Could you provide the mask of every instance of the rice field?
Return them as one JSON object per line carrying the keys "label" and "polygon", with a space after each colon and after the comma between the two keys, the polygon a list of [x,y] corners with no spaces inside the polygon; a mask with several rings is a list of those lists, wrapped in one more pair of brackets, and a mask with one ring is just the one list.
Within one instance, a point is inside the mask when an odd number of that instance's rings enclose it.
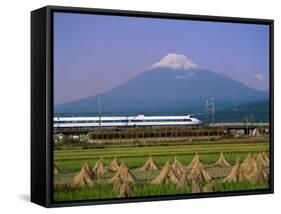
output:
{"label": "rice field", "polygon": [[[70,186],[61,186],[57,188],[54,194],[54,199],[57,201],[64,201],[87,200],[101,199],[118,198],[118,193],[112,190],[112,186],[108,185],[95,185],[97,186],[78,188],[74,188]],[[165,195],[170,195],[191,194],[195,194],[191,192],[191,187],[186,185],[186,188],[178,188],[177,185],[172,184],[158,185],[141,184],[137,184],[133,187],[133,191],[137,197],[143,197]],[[264,189],[268,188],[268,184],[257,185],[253,185],[247,182],[235,183],[228,183],[216,182],[214,186],[215,188],[214,192],[232,191],[247,190],[260,189]]]}
{"label": "rice field", "polygon": [[[177,145],[153,146],[155,145],[145,146],[124,146],[120,147],[114,146],[109,146],[102,148],[89,148],[81,147],[60,149],[54,151],[54,161],[60,173],[54,175],[54,201],[84,200],[114,198],[118,197],[118,191],[113,191],[113,185],[108,182],[117,172],[106,172],[103,176],[98,176],[93,186],[74,187],[72,184],[75,176],[79,173],[81,168],[86,160],[92,168],[101,157],[107,167],[115,157],[127,167],[136,181],[131,187],[133,194],[138,197],[145,196],[149,196],[181,194],[192,194],[191,184],[181,188],[173,183],[154,185],[149,182],[156,178],[167,161],[172,164],[175,158],[184,166],[189,165],[193,158],[195,153],[200,154],[200,159],[208,172],[212,178],[213,192],[233,191],[257,189],[266,189],[269,187],[268,182],[256,184],[247,181],[239,182],[232,182],[224,183],[221,179],[227,176],[235,163],[237,156],[242,162],[249,153],[253,155],[264,151],[268,156],[269,146],[268,139],[255,139],[246,143],[241,138],[232,142],[230,141],[225,142],[223,141]],[[143,172],[139,170],[145,163],[150,155],[153,159],[160,169]],[[219,159],[221,151],[231,166],[218,169],[210,166]]]}

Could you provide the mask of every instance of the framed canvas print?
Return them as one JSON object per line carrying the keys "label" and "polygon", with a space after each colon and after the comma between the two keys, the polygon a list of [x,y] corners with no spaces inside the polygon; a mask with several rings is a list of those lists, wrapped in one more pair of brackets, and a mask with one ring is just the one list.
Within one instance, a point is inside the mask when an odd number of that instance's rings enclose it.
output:
{"label": "framed canvas print", "polygon": [[82,8],[48,6],[31,12],[31,174],[31,201],[46,207],[162,200],[273,193],[273,20],[206,16]]}

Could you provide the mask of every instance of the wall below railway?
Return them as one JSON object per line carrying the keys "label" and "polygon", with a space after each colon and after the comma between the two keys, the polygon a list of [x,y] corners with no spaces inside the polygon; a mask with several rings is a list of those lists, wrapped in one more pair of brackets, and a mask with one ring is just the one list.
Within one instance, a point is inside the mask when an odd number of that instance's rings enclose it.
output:
{"label": "wall below railway", "polygon": [[245,124],[230,124],[218,126],[219,125],[207,126],[194,127],[186,126],[167,126],[135,127],[113,128],[76,129],[65,128],[63,129],[58,128],[54,129],[54,136],[55,142],[59,142],[62,140],[67,138],[76,141],[81,141],[91,143],[101,143],[106,142],[111,143],[122,143],[151,142],[151,141],[155,142],[162,141],[160,142],[169,141],[192,141],[192,139],[212,139],[235,136],[241,136],[245,135],[254,136],[263,136],[268,135],[269,131],[269,127],[265,124],[257,124],[253,125]]}

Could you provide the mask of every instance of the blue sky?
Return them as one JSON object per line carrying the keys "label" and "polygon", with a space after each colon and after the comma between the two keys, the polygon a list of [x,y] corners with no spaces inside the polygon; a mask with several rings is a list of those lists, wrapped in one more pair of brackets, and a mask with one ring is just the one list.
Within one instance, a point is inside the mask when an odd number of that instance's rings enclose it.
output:
{"label": "blue sky", "polygon": [[119,85],[146,70],[152,65],[169,53],[179,53],[185,55],[202,68],[206,68],[218,73],[224,74],[253,88],[261,90],[268,90],[269,80],[269,26],[265,25],[225,23],[160,19],[126,17],[63,13],[54,13],[54,97],[55,105],[98,94]]}

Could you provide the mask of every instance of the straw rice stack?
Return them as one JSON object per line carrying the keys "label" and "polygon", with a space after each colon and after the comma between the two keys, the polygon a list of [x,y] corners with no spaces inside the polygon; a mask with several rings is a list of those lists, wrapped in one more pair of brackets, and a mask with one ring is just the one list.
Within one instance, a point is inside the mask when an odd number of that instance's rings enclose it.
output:
{"label": "straw rice stack", "polygon": [[201,182],[201,181],[205,181],[207,182],[211,180],[211,176],[208,173],[204,168],[201,163],[202,162],[196,161],[198,162],[195,162],[193,166],[189,176],[189,180],[193,180]]}
{"label": "straw rice stack", "polygon": [[259,155],[255,158],[248,154],[247,156],[241,165],[239,164],[239,160],[236,164],[232,169],[228,176],[224,179],[224,182],[233,182],[248,181],[252,183],[262,183],[267,181],[268,180],[268,176],[266,172],[264,170],[260,161],[261,161]]}
{"label": "straw rice stack", "polygon": [[215,164],[212,165],[215,166],[222,167],[226,167],[230,166],[230,165],[226,159],[225,158],[222,152],[221,151],[220,156],[218,160]]}
{"label": "straw rice stack", "polygon": [[143,166],[143,167],[140,168],[140,171],[154,170],[158,170],[159,168],[154,161],[150,155],[148,159],[146,162]]}
{"label": "straw rice stack", "polygon": [[270,162],[268,157],[267,156],[265,152],[262,153],[263,158],[267,164],[268,165],[269,165],[269,161]]}
{"label": "straw rice stack", "polygon": [[183,165],[178,161],[176,157],[175,158],[175,159],[172,165],[172,167],[174,171],[177,176],[177,177],[181,177],[181,176],[184,172],[185,171]]}
{"label": "straw rice stack", "polygon": [[243,172],[247,174],[251,172],[252,168],[251,169],[252,165],[252,156],[249,152],[248,154],[243,161],[241,165],[241,170],[242,168]]}
{"label": "straw rice stack", "polygon": [[105,174],[107,170],[106,166],[105,168],[105,164],[102,159],[101,157],[96,163],[94,167],[92,169],[93,172],[99,176],[101,176]]}
{"label": "straw rice stack", "polygon": [[167,162],[163,168],[162,169],[158,176],[150,183],[153,184],[164,184],[169,183],[178,184],[179,182],[178,178],[176,176],[174,171],[172,167],[169,163],[169,161],[167,161]]}
{"label": "straw rice stack", "polygon": [[249,182],[254,183],[262,183],[268,181],[268,175],[264,169],[261,162],[259,161],[261,161],[258,156],[256,158],[252,158],[249,164],[248,168],[245,168],[249,170],[248,172],[249,173],[245,175]]}
{"label": "straw rice stack", "polygon": [[242,170],[241,169],[239,158],[236,159],[236,163],[233,167],[228,175],[229,176],[226,176],[223,180],[223,182],[238,182],[242,181],[247,180]]}
{"label": "straw rice stack", "polygon": [[120,162],[117,158],[116,155],[109,166],[109,170],[113,172],[117,172],[121,163]]}
{"label": "straw rice stack", "polygon": [[255,182],[255,179],[259,171],[259,168],[256,160],[253,156],[250,161],[249,160],[248,165],[244,166],[246,168],[241,170],[244,170],[245,177],[249,180],[247,181],[254,182]]}
{"label": "straw rice stack", "polygon": [[195,153],[195,154],[191,162],[187,167],[187,169],[192,169],[194,165],[198,162],[202,165],[200,158],[201,157],[197,154],[199,153]]}
{"label": "straw rice stack", "polygon": [[119,168],[117,172],[108,182],[108,183],[113,184],[114,191],[115,190],[120,190],[123,184],[132,184],[136,181],[135,180],[131,173],[130,173],[128,168],[122,163]]}
{"label": "straw rice stack", "polygon": [[90,169],[88,162],[85,162],[85,163],[82,167],[78,175],[75,176],[73,182],[73,186],[76,187],[90,186],[94,184],[95,183],[96,175]]}
{"label": "straw rice stack", "polygon": [[258,172],[254,178],[253,177],[253,182],[256,183],[261,184],[268,181],[269,177],[267,173],[262,169],[260,168],[258,171]]}
{"label": "straw rice stack", "polygon": [[269,161],[266,155],[264,154],[266,153],[258,153],[256,157],[256,159],[257,163],[260,168],[268,167],[269,163]]}
{"label": "straw rice stack", "polygon": [[185,187],[190,183],[188,174],[186,168],[180,177],[178,184],[178,187],[182,188]]}

